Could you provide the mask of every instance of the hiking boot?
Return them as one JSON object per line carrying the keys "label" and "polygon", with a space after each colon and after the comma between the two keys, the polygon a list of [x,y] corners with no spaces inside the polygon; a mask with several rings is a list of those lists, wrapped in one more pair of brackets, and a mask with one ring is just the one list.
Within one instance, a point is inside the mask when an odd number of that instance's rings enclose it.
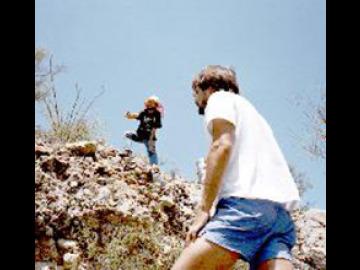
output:
{"label": "hiking boot", "polygon": [[133,131],[127,131],[124,133],[124,137],[128,139],[132,139],[133,135],[134,135]]}

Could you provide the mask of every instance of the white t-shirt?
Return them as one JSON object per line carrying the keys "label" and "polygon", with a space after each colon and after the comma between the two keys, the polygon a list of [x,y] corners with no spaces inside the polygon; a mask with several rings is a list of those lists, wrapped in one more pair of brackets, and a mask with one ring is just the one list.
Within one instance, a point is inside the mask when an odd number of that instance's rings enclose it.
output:
{"label": "white t-shirt", "polygon": [[212,121],[215,119],[223,119],[228,121],[235,126],[234,135],[234,142],[229,162],[224,174],[216,203],[222,198],[232,196],[250,199],[263,199],[281,203],[289,210],[293,210],[297,205],[300,199],[298,190],[291,174],[288,166],[270,127],[266,121],[257,111],[249,101],[239,95],[230,92],[220,91],[212,94],[209,99],[205,112],[205,123],[211,135],[212,133]]}

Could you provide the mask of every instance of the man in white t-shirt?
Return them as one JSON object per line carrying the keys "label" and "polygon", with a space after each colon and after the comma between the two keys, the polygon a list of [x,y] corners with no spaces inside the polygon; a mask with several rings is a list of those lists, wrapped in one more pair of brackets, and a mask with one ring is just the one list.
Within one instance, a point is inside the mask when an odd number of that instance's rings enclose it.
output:
{"label": "man in white t-shirt", "polygon": [[[186,248],[172,269],[176,270],[195,269],[231,269],[239,258],[250,263],[251,269],[293,269],[291,250],[295,243],[296,237],[294,224],[290,216],[289,211],[295,208],[299,200],[299,194],[284,157],[275,139],[271,128],[250,102],[240,95],[235,72],[231,69],[219,66],[208,66],[196,76],[193,82],[193,92],[195,101],[201,115],[205,115],[206,126],[213,140],[207,157],[206,175],[203,194],[197,215],[187,235]],[[211,215],[211,209],[216,211]]]}

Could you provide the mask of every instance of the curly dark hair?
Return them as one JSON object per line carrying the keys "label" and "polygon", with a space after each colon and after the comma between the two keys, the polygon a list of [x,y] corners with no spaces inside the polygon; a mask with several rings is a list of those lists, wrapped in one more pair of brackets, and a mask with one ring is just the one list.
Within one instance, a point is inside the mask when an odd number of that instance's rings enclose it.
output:
{"label": "curly dark hair", "polygon": [[217,65],[209,65],[202,70],[194,79],[192,83],[192,89],[200,88],[204,91],[210,87],[213,87],[217,91],[221,90],[228,91],[232,92],[236,94],[240,94],[239,87],[237,82],[236,75],[235,71],[231,68],[229,68]]}

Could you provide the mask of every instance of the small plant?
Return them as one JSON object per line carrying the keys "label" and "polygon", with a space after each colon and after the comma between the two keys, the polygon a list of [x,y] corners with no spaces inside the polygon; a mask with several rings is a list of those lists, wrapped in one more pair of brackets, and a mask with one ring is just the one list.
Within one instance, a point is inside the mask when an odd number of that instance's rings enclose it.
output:
{"label": "small plant", "polygon": [[66,142],[72,142],[80,140],[86,140],[91,138],[94,133],[96,129],[96,123],[88,119],[87,115],[95,102],[103,93],[102,92],[87,104],[85,100],[81,100],[81,91],[76,84],[76,96],[72,104],[70,112],[65,112],[59,105],[57,95],[57,91],[55,87],[52,88],[51,93],[48,97],[44,99],[44,103],[46,106],[45,116],[46,116],[50,124],[51,128],[51,135],[57,138],[61,141]]}
{"label": "small plant", "polygon": [[[48,57],[48,53],[42,49],[35,49],[35,100],[44,105],[45,109],[43,113],[48,122],[50,127],[50,131],[46,132],[49,137],[64,142],[71,142],[90,139],[94,135],[97,128],[97,124],[95,121],[88,118],[88,114],[97,99],[102,95],[104,91],[99,94],[88,102],[80,96],[82,92],[77,84],[75,87],[76,95],[74,100],[71,105],[69,112],[59,106],[58,91],[55,85],[55,76],[65,68],[54,65],[52,56]],[[44,64],[48,58],[49,58],[48,65]]]}
{"label": "small plant", "polygon": [[78,239],[81,239],[81,245],[84,249],[84,259],[94,267],[90,269],[107,269],[111,270],[126,269],[136,269],[163,270],[170,269],[180,254],[182,247],[181,241],[173,236],[168,235],[164,230],[162,224],[149,224],[145,225],[134,222],[121,223],[113,227],[111,231],[104,232],[100,223],[91,218],[83,223],[84,227],[80,231]]}

